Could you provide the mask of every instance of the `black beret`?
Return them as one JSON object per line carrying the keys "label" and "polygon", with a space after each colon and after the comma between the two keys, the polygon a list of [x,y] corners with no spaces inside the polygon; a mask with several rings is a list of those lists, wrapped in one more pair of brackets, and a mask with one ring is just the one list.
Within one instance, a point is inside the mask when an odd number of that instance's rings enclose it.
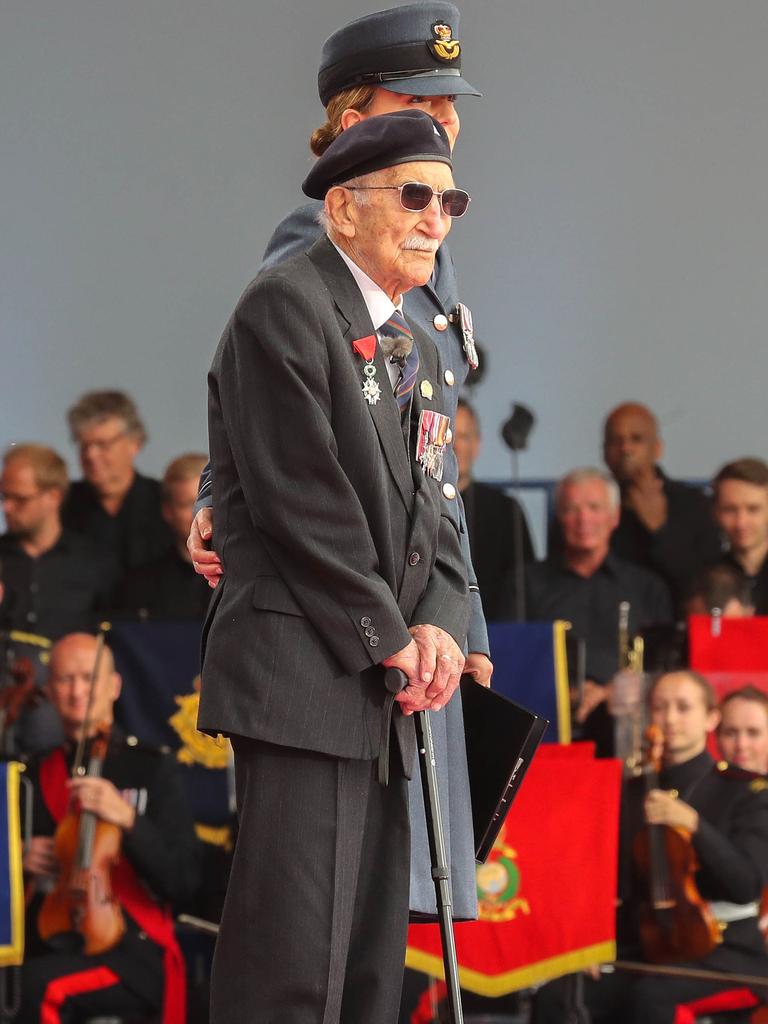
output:
{"label": "black beret", "polygon": [[341,132],[317,161],[303,183],[302,188],[307,197],[323,199],[330,188],[354,178],[385,168],[418,161],[441,162],[452,168],[450,143],[444,127],[420,109],[408,109],[367,118]]}
{"label": "black beret", "polygon": [[458,38],[459,10],[447,0],[428,0],[382,11],[362,17],[344,26],[328,38],[324,44],[318,76],[318,91],[324,107],[332,96],[344,89],[361,84],[380,86],[396,93],[432,96],[457,94],[482,95],[461,76],[461,45]]}

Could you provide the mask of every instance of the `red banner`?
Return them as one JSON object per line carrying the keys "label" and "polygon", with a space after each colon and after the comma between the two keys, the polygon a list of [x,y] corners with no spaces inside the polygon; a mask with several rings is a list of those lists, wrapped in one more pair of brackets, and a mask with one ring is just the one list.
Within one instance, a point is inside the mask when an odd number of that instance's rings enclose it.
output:
{"label": "red banner", "polygon": [[[592,759],[590,745],[575,744],[568,747],[548,746],[539,748],[487,863],[477,868],[480,920],[455,926],[462,988],[487,996],[498,996],[569,973],[595,963],[615,959],[615,909],[621,762]],[[406,965],[435,977],[444,977],[438,925],[414,925],[410,927]]]}

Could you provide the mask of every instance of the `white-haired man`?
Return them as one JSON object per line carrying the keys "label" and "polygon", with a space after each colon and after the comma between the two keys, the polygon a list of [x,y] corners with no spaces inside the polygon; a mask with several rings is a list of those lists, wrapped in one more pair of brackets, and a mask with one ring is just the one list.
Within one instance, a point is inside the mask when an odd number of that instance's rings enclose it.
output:
{"label": "white-haired man", "polygon": [[618,669],[617,634],[620,603],[629,603],[629,629],[632,634],[645,627],[673,621],[670,594],[661,578],[644,568],[620,559],[610,552],[611,535],[618,525],[620,513],[620,497],[618,485],[609,475],[596,468],[587,467],[569,472],[557,485],[556,513],[563,540],[562,552],[530,567],[527,576],[527,611],[529,620],[568,620],[576,635],[585,641],[587,684],[578,716],[581,721],[603,700],[605,685]]}

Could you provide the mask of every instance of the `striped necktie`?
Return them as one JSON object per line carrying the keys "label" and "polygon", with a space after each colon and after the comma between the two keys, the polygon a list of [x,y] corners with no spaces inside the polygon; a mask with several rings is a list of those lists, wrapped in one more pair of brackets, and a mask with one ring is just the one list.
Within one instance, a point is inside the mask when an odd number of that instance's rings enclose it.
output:
{"label": "striped necktie", "polygon": [[[394,387],[394,394],[403,415],[407,412],[419,369],[419,359],[418,350],[413,340],[413,334],[405,319],[399,310],[394,310],[391,316],[379,329],[380,338],[391,339],[395,342],[395,350],[403,353],[400,358],[390,357],[401,365],[398,379]],[[386,349],[391,346],[385,345],[381,346]]]}

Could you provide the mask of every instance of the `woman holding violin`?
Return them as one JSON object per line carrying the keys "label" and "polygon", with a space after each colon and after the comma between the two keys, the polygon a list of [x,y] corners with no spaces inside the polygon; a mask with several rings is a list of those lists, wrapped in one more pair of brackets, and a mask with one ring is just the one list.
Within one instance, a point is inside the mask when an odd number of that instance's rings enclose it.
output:
{"label": "woman holding violin", "polygon": [[184,1024],[184,974],[168,905],[189,899],[199,880],[198,846],[181,779],[171,757],[120,736],[113,727],[113,709],[121,684],[108,649],[90,634],[68,634],[52,648],[47,693],[60,716],[68,743],[40,758],[30,769],[34,790],[33,835],[24,858],[28,897],[27,950],[22,971],[22,1004],[19,1022],[73,1022],[104,1014],[136,1015],[163,1010],[163,1024]]}
{"label": "woman holding violin", "polygon": [[[650,742],[649,765],[644,777],[630,779],[622,797],[617,932],[619,959],[660,965],[660,970],[683,969],[678,977],[667,973],[635,975],[618,971],[585,984],[585,1001],[594,1024],[673,1024],[676,1006],[743,984],[685,976],[685,967],[768,979],[768,957],[758,926],[758,902],[768,874],[768,790],[758,776],[722,762],[716,763],[706,749],[708,736],[720,722],[715,695],[707,680],[693,671],[682,670],[661,675],[649,692]],[[557,983],[541,992],[535,1019],[537,1023],[563,1021],[563,993]]]}

